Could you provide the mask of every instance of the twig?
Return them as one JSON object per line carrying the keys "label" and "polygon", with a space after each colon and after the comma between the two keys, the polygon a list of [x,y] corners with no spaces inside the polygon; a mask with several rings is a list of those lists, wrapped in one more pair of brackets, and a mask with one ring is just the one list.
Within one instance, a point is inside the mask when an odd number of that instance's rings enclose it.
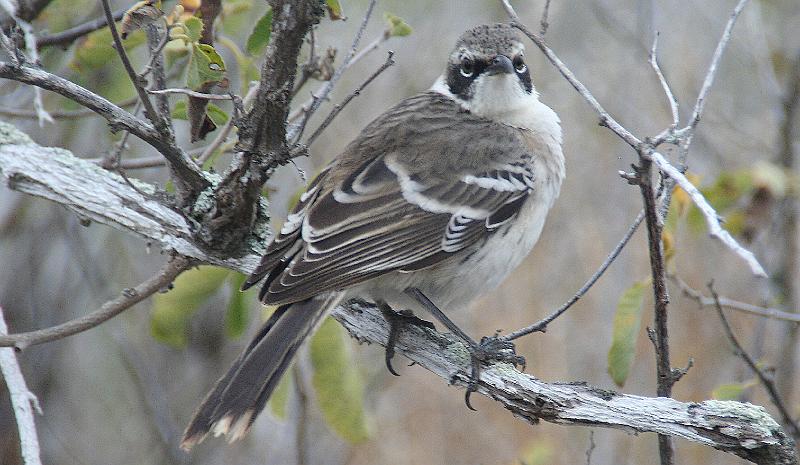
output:
{"label": "twig", "polygon": [[30,346],[61,339],[93,328],[110,319],[168,286],[178,275],[192,266],[195,261],[182,256],[176,256],[169,261],[158,274],[154,275],[135,287],[124,289],[119,296],[106,302],[97,310],[91,313],[58,325],[43,329],[22,333],[0,336],[0,347],[13,347],[20,351]]}
{"label": "twig", "polygon": [[714,82],[719,63],[730,39],[732,30],[738,17],[749,0],[740,0],[731,14],[716,48],[698,96],[696,102],[690,122],[688,127],[693,131],[699,122],[702,114],[707,96]]}
{"label": "twig", "polygon": [[135,71],[125,50],[118,32],[114,18],[109,5],[109,0],[101,0],[101,2],[112,37],[114,42],[114,46],[133,85],[144,107],[145,115],[153,124],[160,133],[164,134],[166,130],[166,123],[154,107],[148,96],[147,92],[142,84],[141,80]]}
{"label": "twig", "polygon": [[319,107],[323,101],[327,99],[329,94],[344,72],[350,65],[362,36],[374,9],[377,0],[370,0],[367,10],[355,35],[351,46],[341,65],[336,70],[330,80],[324,84],[318,93],[312,95],[312,100],[310,105],[306,111],[303,119],[300,123],[293,136],[292,141],[295,142],[299,141],[309,120]]}
{"label": "twig", "polygon": [[591,460],[593,452],[596,447],[596,445],[594,439],[594,430],[590,430],[589,439],[589,445],[587,449],[585,454],[586,458],[586,465],[591,465]]}
{"label": "twig", "polygon": [[376,78],[388,68],[396,63],[393,58],[394,52],[389,51],[385,62],[374,72],[357,88],[351,93],[339,104],[335,105],[333,109],[322,123],[308,139],[305,144],[309,148],[317,138],[330,124],[333,120],[344,108],[351,100],[357,96]]}
{"label": "twig", "polygon": [[649,158],[657,165],[659,169],[671,178],[686,192],[704,216],[710,234],[718,239],[731,250],[748,264],[752,273],[759,277],[767,277],[765,270],[752,253],[740,245],[727,230],[723,229],[716,211],[711,206],[700,191],[686,178],[686,176],[666,160],[663,155],[657,152],[653,152],[649,154]]}
{"label": "twig", "polygon": [[[384,33],[378,37],[356,54],[346,67],[341,65],[342,72],[353,66],[363,58],[376,49],[389,38],[385,30]],[[312,97],[305,102],[298,108],[289,115],[287,120],[290,124],[295,121],[306,113],[309,109],[314,100],[314,93]],[[292,140],[296,134],[299,127],[297,124],[289,128],[288,133],[288,139]]]}
{"label": "twig", "polygon": [[519,21],[519,18],[513,7],[511,5],[509,0],[501,0],[501,3],[505,9],[507,13],[512,20],[513,21]]}
{"label": "twig", "polygon": [[[666,283],[666,263],[662,241],[663,224],[657,203],[657,195],[651,168],[652,162],[642,156],[640,151],[640,165],[634,167],[643,201],[648,238],[648,243],[654,301],[654,324],[655,328],[650,334],[655,349],[657,382],[657,394],[661,397],[671,397],[672,388],[681,376],[673,372],[670,359],[670,354],[668,324],[668,310],[669,298]],[[668,435],[658,435],[660,465],[672,465],[674,461],[674,452],[672,440]]]}
{"label": "twig", "polygon": [[[154,71],[154,68],[160,68],[163,75],[163,64],[162,53],[167,44],[171,40],[170,33],[171,25],[165,21],[165,31],[163,36],[157,44],[153,47],[151,47],[150,54],[150,59],[145,67],[139,75],[142,78],[146,77],[150,72]],[[155,27],[157,32],[161,29],[151,23],[148,27],[148,41],[150,46],[151,37],[152,33],[149,31]],[[166,86],[161,86],[162,88]]]}
{"label": "twig", "polygon": [[544,5],[542,14],[540,22],[540,34],[543,38],[548,30],[549,24],[548,19],[551,0],[546,0]]}
{"label": "twig", "polygon": [[292,97],[296,96],[309,79],[312,74],[312,67],[314,67],[316,62],[316,52],[315,29],[313,26],[309,32],[309,37],[308,41],[309,45],[309,57],[306,63],[301,68],[301,75],[298,81],[295,85],[292,91]]}
{"label": "twig", "polygon": [[[22,460],[25,465],[41,465],[39,440],[36,430],[33,409],[41,415],[42,411],[37,398],[28,388],[21,371],[13,349],[7,348],[0,348],[0,371],[8,389],[12,407],[17,421],[19,435]],[[0,337],[4,337],[8,332],[3,313],[2,307],[0,307]]]}
{"label": "twig", "polygon": [[[607,127],[611,130],[631,146],[636,148],[641,144],[641,140],[634,135],[615,120],[603,107],[596,99],[584,84],[576,78],[572,72],[549,47],[542,38],[531,31],[522,23],[517,22],[516,14],[514,12],[512,25],[522,32],[543,52],[546,57],[558,70],[562,75],[583,97],[590,105],[600,117],[600,124]],[[503,4],[507,4],[507,0],[503,0]]]}
{"label": "twig", "polygon": [[181,179],[191,186],[192,190],[199,191],[211,184],[193,161],[178,147],[171,141],[165,141],[161,134],[148,122],[137,118],[113,103],[102,97],[70,81],[37,68],[26,66],[17,67],[4,62],[0,62],[0,77],[6,78],[29,84],[58,93],[90,109],[101,116],[107,119],[113,131],[128,130],[149,144],[164,156]]}
{"label": "twig", "polygon": [[800,426],[792,417],[782,399],[778,393],[773,379],[767,376],[762,369],[760,369],[755,361],[741,345],[735,335],[725,315],[719,300],[719,297],[714,288],[713,281],[708,284],[708,288],[714,301],[716,309],[726,335],[730,342],[734,347],[734,352],[744,361],[757,377],[767,392],[772,402],[778,410],[782,418],[782,422],[792,436],[796,439],[800,439]]}
{"label": "twig", "polygon": [[292,372],[294,380],[294,385],[297,396],[298,411],[297,412],[297,421],[295,437],[295,446],[297,454],[297,465],[307,465],[307,448],[306,444],[308,433],[308,409],[309,397],[306,391],[305,381],[302,368],[303,364],[297,362],[293,368]]}
{"label": "twig", "polygon": [[680,122],[679,115],[679,105],[669,85],[666,80],[658,63],[657,56],[657,51],[659,34],[656,31],[649,57],[649,61],[660,82],[664,92],[667,97],[669,103],[673,121],[672,128],[673,130],[677,128]]}
{"label": "twig", "polygon": [[683,295],[693,300],[703,307],[713,306],[718,302],[722,307],[761,317],[800,324],[800,313],[788,312],[775,308],[758,306],[724,297],[720,297],[716,300],[710,297],[705,296],[699,291],[691,287],[677,275],[672,274],[668,276],[670,280],[678,286]]}
{"label": "twig", "polygon": [[2,29],[0,29],[0,46],[8,55],[12,63],[17,66],[21,65],[20,61],[19,52],[17,47],[13,40],[6,35]]}
{"label": "twig", "polygon": [[148,93],[157,95],[170,94],[182,94],[209,100],[233,100],[236,96],[231,95],[203,93],[184,88],[166,88],[168,89],[152,90],[147,90]]}
{"label": "twig", "polygon": [[[150,59],[146,68],[140,75],[140,79],[144,80],[145,75],[152,72],[152,81],[148,90],[159,90],[167,87],[167,80],[162,52],[164,46],[169,39],[169,24],[162,28],[159,23],[154,23],[145,25],[148,50],[150,55]],[[174,126],[173,128],[168,98],[166,95],[160,95],[156,97],[156,108],[160,116],[169,129],[171,137],[174,137]],[[161,36],[163,30],[163,39]]]}
{"label": "twig", "polygon": [[598,280],[616,259],[622,250],[627,244],[644,218],[644,211],[641,211],[628,229],[626,233],[600,266],[589,279],[576,293],[576,294],[555,311],[547,317],[531,325],[508,334],[503,338],[510,341],[535,332],[545,332],[549,324],[565,312],[584,295]]}
{"label": "twig", "polygon": [[362,48],[352,59],[350,63],[350,67],[354,65],[358,62],[365,56],[371,52],[376,49],[382,44],[392,37],[391,30],[388,28],[383,31],[383,33],[376,38],[371,42]]}
{"label": "twig", "polygon": [[[80,118],[97,115],[94,110],[87,108],[82,108],[77,110],[51,111],[47,112],[55,119],[61,119]],[[0,115],[15,118],[37,119],[38,117],[35,111],[16,108],[0,108]],[[138,97],[134,97],[115,104],[121,108],[129,107],[135,105],[138,101]]]}
{"label": "twig", "polygon": [[[107,26],[107,21],[105,17],[101,17],[86,22],[77,26],[56,33],[41,35],[37,41],[37,47],[41,48],[47,46],[62,45],[66,46],[81,37],[95,31]],[[115,21],[121,20],[128,8],[116,11],[112,15]]]}
{"label": "twig", "polygon": [[[37,40],[32,26],[29,22],[24,20],[17,15],[19,6],[10,2],[0,2],[0,7],[6,11],[9,16],[11,16],[23,32],[24,41],[27,55],[27,60],[35,65],[39,64],[39,57],[37,45]],[[45,123],[53,123],[54,120],[44,107],[40,88],[34,88],[34,109],[37,115],[39,126],[43,127]],[[15,49],[14,53],[9,53],[19,61]]]}
{"label": "twig", "polygon": [[[718,216],[702,195],[685,177],[681,172],[655,151],[654,145],[643,142],[620,124],[607,112],[586,87],[574,75],[546,44],[542,38],[529,30],[525,25],[518,22],[518,17],[507,0],[501,0],[504,6],[513,20],[512,25],[528,36],[565,78],[585,99],[600,117],[600,124],[607,127],[631,146],[644,158],[651,157],[661,170],[677,181],[682,188],[691,190],[687,192],[706,218],[711,233],[746,261],[755,275],[762,277],[767,275],[751,252],[743,248],[720,224]],[[721,54],[730,38],[730,32],[741,8],[749,0],[740,0],[726,27],[715,54],[704,84],[705,94],[713,81]],[[688,150],[694,125],[676,131],[676,136],[683,137],[684,150]],[[699,99],[700,105],[695,107],[695,114],[699,116],[702,111],[702,100]],[[701,89],[701,97],[705,97]]]}
{"label": "twig", "polygon": [[[234,118],[230,117],[223,127],[223,128],[218,131],[215,137],[209,145],[205,147],[200,155],[196,158],[197,162],[200,166],[203,166],[205,162],[211,158],[216,150],[224,143],[232,130],[234,125]],[[242,105],[246,108],[252,103],[258,91],[259,85],[256,83],[250,87],[242,101]]]}

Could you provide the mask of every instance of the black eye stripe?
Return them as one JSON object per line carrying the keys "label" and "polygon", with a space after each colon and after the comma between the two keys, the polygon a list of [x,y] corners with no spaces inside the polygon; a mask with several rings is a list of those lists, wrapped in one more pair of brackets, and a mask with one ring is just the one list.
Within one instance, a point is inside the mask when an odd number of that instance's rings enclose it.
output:
{"label": "black eye stripe", "polygon": [[[451,64],[448,69],[447,76],[447,84],[452,94],[456,95],[465,100],[470,100],[472,97],[470,85],[490,64],[484,60],[472,60],[472,74],[468,76],[464,76],[461,72],[462,68],[461,62],[457,64]],[[532,90],[532,83],[529,68],[522,72],[517,71],[516,74],[520,81],[520,83],[526,92],[530,93]],[[513,61],[516,69],[517,64],[523,59],[518,55]]]}

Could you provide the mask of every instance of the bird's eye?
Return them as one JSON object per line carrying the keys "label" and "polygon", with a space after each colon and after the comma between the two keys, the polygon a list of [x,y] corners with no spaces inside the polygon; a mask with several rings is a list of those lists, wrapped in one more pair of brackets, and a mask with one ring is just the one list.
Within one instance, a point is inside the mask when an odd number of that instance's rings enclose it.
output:
{"label": "bird's eye", "polygon": [[473,76],[474,72],[474,64],[472,60],[467,58],[463,58],[461,64],[460,71],[461,75],[468,78]]}
{"label": "bird's eye", "polygon": [[513,61],[514,67],[517,73],[521,74],[526,72],[527,71],[527,67],[523,60],[521,56],[516,56]]}

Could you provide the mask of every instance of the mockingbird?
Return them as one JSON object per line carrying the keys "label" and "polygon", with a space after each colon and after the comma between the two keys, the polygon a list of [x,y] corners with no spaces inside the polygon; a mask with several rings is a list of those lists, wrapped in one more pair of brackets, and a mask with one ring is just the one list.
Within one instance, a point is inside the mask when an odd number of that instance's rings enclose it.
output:
{"label": "mockingbird", "polygon": [[189,449],[211,432],[235,440],[244,436],[267,401],[300,345],[327,313],[339,303],[354,298],[374,301],[384,309],[393,329],[386,357],[389,366],[398,320],[391,309],[431,310],[448,328],[466,339],[473,355],[473,383],[479,376],[480,363],[494,358],[524,363],[509,343],[495,337],[475,343],[443,315],[466,306],[479,295],[497,286],[527,255],[540,236],[547,213],[558,195],[565,173],[560,122],[554,111],[540,102],[523,55],[524,46],[510,25],[496,24],[474,27],[459,38],[442,75],[428,91],[404,100],[374,120],[311,183],[268,248],[258,267],[244,284],[245,289],[265,280],[258,297],[263,303],[280,306],[202,403],[185,433],[182,448]]}

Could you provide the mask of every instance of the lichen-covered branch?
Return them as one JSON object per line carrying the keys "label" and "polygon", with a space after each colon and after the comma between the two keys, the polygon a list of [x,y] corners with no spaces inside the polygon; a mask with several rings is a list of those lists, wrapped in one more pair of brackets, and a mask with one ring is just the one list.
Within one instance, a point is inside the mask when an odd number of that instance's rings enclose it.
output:
{"label": "lichen-covered branch", "polygon": [[166,158],[176,173],[185,181],[199,191],[211,184],[197,165],[177,146],[164,140],[160,134],[153,125],[140,119],[104,98],[70,81],[40,69],[28,66],[16,66],[0,61],[0,78],[10,79],[54,92],[72,100],[90,109],[107,120],[112,131],[127,130],[149,144]]}
{"label": "lichen-covered branch", "polygon": [[[738,455],[759,464],[782,465],[798,464],[793,442],[762,407],[736,402],[707,401],[699,403],[686,403],[667,398],[652,398],[621,394],[592,387],[582,383],[546,383],[501,363],[483,370],[478,392],[499,402],[516,416],[532,423],[541,420],[557,423],[620,429],[627,432],[651,432],[685,439]],[[227,267],[246,273],[254,269],[260,257],[260,245],[252,244],[250,253],[236,260],[208,254],[190,238],[188,226],[183,217],[138,193],[116,175],[75,157],[66,150],[40,147],[8,124],[0,123],[0,182],[11,188],[55,201],[85,217],[129,231],[169,249],[203,262]],[[470,359],[467,351],[461,342],[433,331],[411,328],[399,336],[397,351],[454,385],[463,386],[467,384]],[[336,310],[334,315],[358,340],[384,344],[388,335],[385,319],[377,309],[363,304],[353,304]],[[139,182],[138,189],[147,192],[154,190],[151,186]]]}
{"label": "lichen-covered branch", "polygon": [[[12,406],[17,421],[22,460],[25,465],[41,465],[39,441],[35,426],[34,409],[41,414],[41,409],[36,396],[28,389],[17,360],[13,349],[7,348],[0,348],[0,372],[8,389]],[[0,337],[6,335],[7,331],[2,308],[0,308]]]}

